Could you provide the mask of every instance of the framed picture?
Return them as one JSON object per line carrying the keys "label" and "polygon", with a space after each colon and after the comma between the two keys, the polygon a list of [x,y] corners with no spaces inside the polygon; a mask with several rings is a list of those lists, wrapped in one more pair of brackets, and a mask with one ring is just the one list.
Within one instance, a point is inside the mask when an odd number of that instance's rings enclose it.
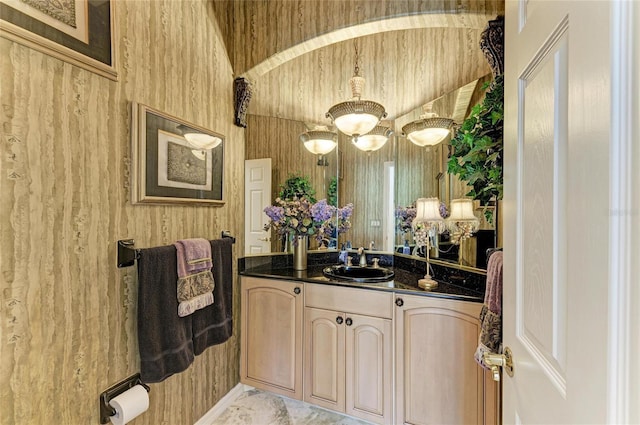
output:
{"label": "framed picture", "polygon": [[116,0],[0,0],[0,36],[24,45],[113,80],[118,80],[115,65],[113,14],[113,4]]}
{"label": "framed picture", "polygon": [[132,204],[203,204],[215,206],[224,206],[223,193],[224,136],[138,103],[132,102],[132,171],[131,200]]}

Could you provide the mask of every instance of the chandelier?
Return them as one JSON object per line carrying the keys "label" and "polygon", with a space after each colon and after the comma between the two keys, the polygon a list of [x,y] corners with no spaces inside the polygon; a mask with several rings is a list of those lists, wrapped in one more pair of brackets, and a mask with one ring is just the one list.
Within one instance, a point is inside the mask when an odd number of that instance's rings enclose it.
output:
{"label": "chandelier", "polygon": [[326,118],[330,118],[339,131],[351,137],[355,138],[368,133],[374,129],[381,119],[386,118],[386,114],[384,106],[376,102],[367,100],[362,100],[361,97],[365,82],[364,78],[360,76],[359,61],[359,56],[357,46],[354,41],[355,55],[355,64],[354,75],[349,81],[352,93],[352,99],[332,106],[326,114]]}
{"label": "chandelier", "polygon": [[440,117],[432,111],[432,102],[423,106],[423,113],[418,120],[406,124],[402,129],[403,134],[413,143],[421,147],[431,146],[436,145],[443,141],[450,133],[450,129],[453,124],[453,119]]}
{"label": "chandelier", "polygon": [[317,126],[312,130],[306,131],[299,136],[301,141],[307,150],[315,154],[324,155],[332,151],[337,146],[337,134],[334,132],[329,130],[324,126]]}
{"label": "chandelier", "polygon": [[388,139],[394,132],[389,127],[378,125],[369,132],[367,134],[352,138],[352,143],[359,149],[366,152],[371,152],[380,149],[386,143]]}

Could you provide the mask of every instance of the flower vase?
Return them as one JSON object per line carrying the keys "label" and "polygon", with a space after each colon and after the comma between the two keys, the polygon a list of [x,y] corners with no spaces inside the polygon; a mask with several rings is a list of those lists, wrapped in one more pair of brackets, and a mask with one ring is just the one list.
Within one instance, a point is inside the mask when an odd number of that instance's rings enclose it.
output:
{"label": "flower vase", "polygon": [[307,256],[308,236],[304,236],[295,236],[293,251],[293,266],[294,270],[307,270]]}

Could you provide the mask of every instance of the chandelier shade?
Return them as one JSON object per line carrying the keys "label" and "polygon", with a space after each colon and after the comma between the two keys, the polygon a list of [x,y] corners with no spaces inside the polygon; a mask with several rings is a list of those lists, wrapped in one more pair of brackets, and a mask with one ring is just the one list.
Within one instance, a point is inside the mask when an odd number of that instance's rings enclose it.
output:
{"label": "chandelier shade", "polygon": [[300,136],[300,140],[307,150],[315,154],[324,155],[334,150],[337,145],[337,133],[330,131],[324,127],[316,127],[314,130],[310,130],[301,134]]}
{"label": "chandelier shade", "polygon": [[421,147],[432,146],[436,145],[443,141],[450,133],[450,129],[453,124],[453,120],[448,118],[438,117],[433,118],[426,118],[407,123],[402,129],[403,134],[413,143]]}
{"label": "chandelier shade", "polygon": [[355,137],[352,140],[353,144],[359,149],[366,152],[376,151],[384,146],[393,132],[389,127],[383,126],[376,126],[369,133]]}
{"label": "chandelier shade", "polygon": [[438,144],[444,140],[450,134],[450,130],[454,122],[451,118],[439,117],[437,113],[433,112],[433,101],[422,106],[424,113],[420,115],[420,119],[414,121],[407,124],[402,128],[402,132],[411,142],[420,147],[433,146]]}
{"label": "chandelier shade", "polygon": [[384,106],[374,101],[356,99],[336,104],[330,108],[326,115],[342,133],[352,137],[355,137],[366,134],[373,130],[379,122],[379,121],[387,116]]}

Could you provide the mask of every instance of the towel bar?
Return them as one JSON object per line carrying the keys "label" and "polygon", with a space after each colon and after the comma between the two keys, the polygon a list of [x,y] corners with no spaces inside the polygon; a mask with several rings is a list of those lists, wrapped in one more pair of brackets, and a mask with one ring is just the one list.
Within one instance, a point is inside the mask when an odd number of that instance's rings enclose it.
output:
{"label": "towel bar", "polygon": [[150,389],[149,386],[143,383],[139,372],[114,385],[100,394],[100,423],[105,424],[109,423],[110,417],[116,414],[115,410],[109,403],[112,399],[137,385],[142,385],[149,393]]}
{"label": "towel bar", "polygon": [[[122,240],[117,240],[117,267],[119,268],[128,267],[134,265],[136,260],[140,258],[140,249],[134,248],[135,242],[133,239],[126,239]],[[236,238],[231,235],[230,231],[226,230],[221,231],[221,238],[230,238],[235,245],[235,241],[236,243]]]}

